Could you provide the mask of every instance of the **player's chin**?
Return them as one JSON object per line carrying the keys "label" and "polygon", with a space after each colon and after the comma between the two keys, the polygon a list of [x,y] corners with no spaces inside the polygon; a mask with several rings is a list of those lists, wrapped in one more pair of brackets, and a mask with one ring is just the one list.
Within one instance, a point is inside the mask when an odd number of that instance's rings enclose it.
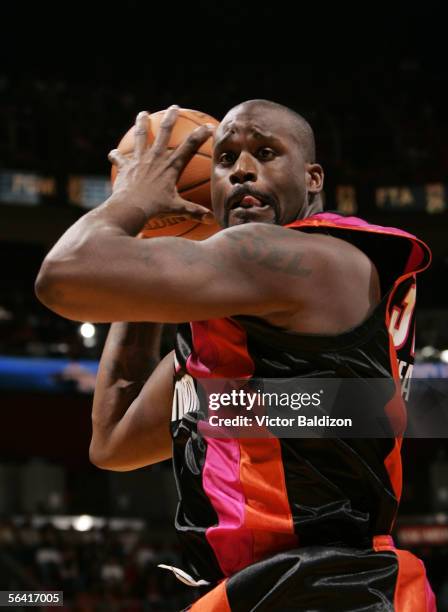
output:
{"label": "player's chin", "polygon": [[271,207],[267,207],[263,210],[257,209],[243,209],[231,210],[228,216],[227,223],[227,227],[256,222],[259,223],[276,224],[277,220],[275,210]]}
{"label": "player's chin", "polygon": [[273,220],[268,220],[246,219],[242,219],[240,220],[236,220],[235,222],[229,223],[230,224],[226,227],[233,227],[238,225],[254,223],[263,223],[272,225],[276,225],[277,223]]}

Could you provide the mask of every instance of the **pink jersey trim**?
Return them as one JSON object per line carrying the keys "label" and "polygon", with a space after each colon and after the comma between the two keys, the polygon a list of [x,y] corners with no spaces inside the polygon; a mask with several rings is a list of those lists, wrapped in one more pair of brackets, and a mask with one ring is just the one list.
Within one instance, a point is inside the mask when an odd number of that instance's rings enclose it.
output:
{"label": "pink jersey trim", "polygon": [[405,269],[402,274],[422,271],[429,267],[432,257],[429,247],[422,241],[415,236],[403,230],[397,228],[370,224],[362,219],[357,217],[344,217],[335,213],[319,213],[301,220],[297,220],[285,226],[287,228],[314,227],[332,227],[357,231],[364,231],[406,238],[410,239],[413,246]]}
{"label": "pink jersey trim", "polygon": [[[218,516],[218,525],[208,528],[206,532],[207,539],[213,550],[224,575],[228,577],[253,562],[253,535],[251,530],[245,527],[245,497],[240,478],[240,451],[238,441],[233,439],[219,439],[207,437],[207,451],[205,464],[203,470],[203,487],[213,506]],[[200,427],[202,436],[206,432]]]}
{"label": "pink jersey trim", "polygon": [[[208,445],[202,475],[203,488],[217,514],[218,524],[208,528],[206,532],[206,537],[225,576],[229,576],[254,562],[254,543],[253,532],[245,526],[246,518],[246,498],[240,476],[241,453],[238,439],[216,438],[216,431],[204,421],[199,421],[198,429]],[[213,379],[237,377],[250,377],[254,370],[254,365],[247,349],[247,340],[245,331],[237,322],[226,319],[216,319],[208,321],[192,322],[191,326],[194,350],[187,359],[187,370],[193,376],[202,380],[206,388],[206,379]],[[208,436],[209,430],[213,435]]]}

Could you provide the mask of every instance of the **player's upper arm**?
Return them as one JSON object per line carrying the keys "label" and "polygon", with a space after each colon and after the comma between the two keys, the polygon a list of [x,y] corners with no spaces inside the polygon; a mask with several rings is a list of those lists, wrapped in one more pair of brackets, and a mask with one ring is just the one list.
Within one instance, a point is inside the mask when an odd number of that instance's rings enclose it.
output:
{"label": "player's upper arm", "polygon": [[91,321],[118,321],[122,320],[168,322],[183,322],[246,314],[258,316],[307,308],[322,286],[326,286],[327,294],[331,299],[331,290],[347,272],[351,274],[351,254],[346,252],[349,247],[336,245],[343,242],[327,236],[314,236],[272,225],[253,223],[229,228],[203,242],[198,243],[180,238],[159,238],[148,240],[136,240],[130,237],[113,235],[100,229],[82,243],[78,252],[61,259],[50,256],[47,264],[48,270],[39,286],[46,287],[44,303],[64,317]]}
{"label": "player's upper arm", "polygon": [[152,373],[139,394],[129,407],[119,422],[110,430],[104,431],[93,423],[93,433],[90,448],[90,459],[96,466],[106,469],[117,471],[127,471],[162,461],[171,457],[172,453],[172,442],[170,432],[170,423],[173,393],[174,356],[172,352],[165,356]]}

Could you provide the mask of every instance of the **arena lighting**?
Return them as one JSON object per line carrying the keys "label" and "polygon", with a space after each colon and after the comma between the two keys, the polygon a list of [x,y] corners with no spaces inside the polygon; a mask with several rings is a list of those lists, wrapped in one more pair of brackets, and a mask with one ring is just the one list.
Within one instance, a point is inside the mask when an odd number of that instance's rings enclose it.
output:
{"label": "arena lighting", "polygon": [[443,524],[448,523],[448,514],[441,512],[434,514],[434,519],[436,523],[441,524]]}
{"label": "arena lighting", "polygon": [[94,325],[88,322],[84,322],[79,328],[79,331],[82,337],[85,338],[91,338],[95,335],[96,331]]}
{"label": "arena lighting", "polygon": [[448,349],[444,349],[446,350],[442,350],[440,354],[440,360],[445,363],[448,363]]}
{"label": "arena lighting", "polygon": [[427,345],[429,346],[426,346],[421,349],[421,353],[422,357],[427,358],[429,358],[434,357],[437,352],[437,351],[434,347]]}
{"label": "arena lighting", "polygon": [[73,520],[73,526],[75,530],[82,532],[90,530],[94,524],[94,520],[92,516],[88,515],[80,515]]}

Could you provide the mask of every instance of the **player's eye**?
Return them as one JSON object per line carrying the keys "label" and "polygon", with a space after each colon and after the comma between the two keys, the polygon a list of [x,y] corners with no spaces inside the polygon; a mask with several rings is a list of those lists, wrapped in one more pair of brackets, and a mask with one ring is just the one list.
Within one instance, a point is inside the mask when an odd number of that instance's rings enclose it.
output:
{"label": "player's eye", "polygon": [[260,160],[265,161],[269,161],[275,158],[276,157],[276,153],[271,148],[267,147],[262,147],[262,148],[258,150],[257,155]]}
{"label": "player's eye", "polygon": [[223,165],[231,165],[235,162],[236,158],[237,157],[235,153],[230,151],[226,151],[228,152],[224,152],[219,155],[218,162]]}

